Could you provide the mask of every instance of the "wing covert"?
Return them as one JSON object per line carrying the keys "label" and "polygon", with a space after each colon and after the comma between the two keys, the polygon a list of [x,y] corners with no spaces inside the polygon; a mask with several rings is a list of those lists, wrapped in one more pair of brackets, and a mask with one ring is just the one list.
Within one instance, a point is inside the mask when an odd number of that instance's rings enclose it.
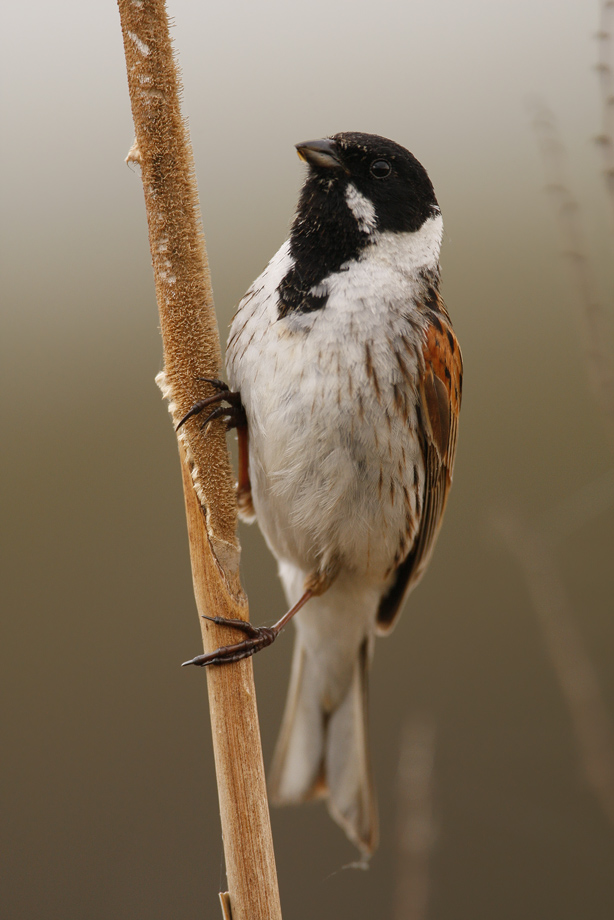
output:
{"label": "wing covert", "polygon": [[424,370],[419,383],[421,444],[425,471],[424,499],[421,518],[417,534],[410,552],[397,569],[392,585],[381,601],[377,616],[377,630],[383,634],[392,628],[406,595],[420,580],[429,562],[441,523],[452,479],[457,439],[457,430],[462,390],[462,358],[459,346],[443,303],[439,300],[439,310],[431,312],[423,347]]}

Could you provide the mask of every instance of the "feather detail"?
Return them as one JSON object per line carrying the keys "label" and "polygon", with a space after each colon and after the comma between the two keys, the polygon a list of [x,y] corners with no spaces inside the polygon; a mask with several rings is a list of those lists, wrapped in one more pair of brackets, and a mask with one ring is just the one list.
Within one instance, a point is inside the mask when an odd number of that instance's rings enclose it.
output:
{"label": "feather detail", "polygon": [[[335,609],[337,605],[324,597],[316,600],[316,612],[305,610],[311,621],[297,620],[297,631],[290,684],[285,712],[268,783],[273,804],[295,804],[323,798],[333,818],[367,857],[376,847],[378,836],[378,820],[368,742],[368,671],[373,649],[372,628],[360,621],[369,618],[367,609],[353,621],[351,605],[346,610],[348,631],[344,631],[344,612]],[[321,618],[328,635],[326,643],[319,643],[313,629]]]}
{"label": "feather detail", "polygon": [[432,312],[426,329],[423,350],[424,368],[419,384],[420,401],[419,409],[425,477],[423,509],[417,534],[410,552],[397,569],[391,586],[380,602],[377,617],[377,629],[380,634],[387,633],[394,625],[406,596],[422,577],[432,554],[442,519],[452,480],[457,438],[457,430],[462,390],[462,355],[443,302],[439,299],[437,312]]}

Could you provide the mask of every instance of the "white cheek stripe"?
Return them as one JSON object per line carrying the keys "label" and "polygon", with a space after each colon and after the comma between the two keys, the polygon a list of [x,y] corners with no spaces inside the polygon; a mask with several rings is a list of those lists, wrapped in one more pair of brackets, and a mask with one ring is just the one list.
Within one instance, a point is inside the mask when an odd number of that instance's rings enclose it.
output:
{"label": "white cheek stripe", "polygon": [[413,274],[422,270],[437,268],[443,234],[443,219],[439,213],[426,220],[418,230],[400,233],[388,232],[373,235],[374,246],[364,250],[362,258],[375,260],[394,266],[396,270],[406,274]]}
{"label": "white cheek stripe", "polygon": [[359,229],[363,232],[369,233],[377,227],[377,220],[374,205],[369,199],[362,195],[352,183],[348,183],[345,196],[347,204],[358,223]]}

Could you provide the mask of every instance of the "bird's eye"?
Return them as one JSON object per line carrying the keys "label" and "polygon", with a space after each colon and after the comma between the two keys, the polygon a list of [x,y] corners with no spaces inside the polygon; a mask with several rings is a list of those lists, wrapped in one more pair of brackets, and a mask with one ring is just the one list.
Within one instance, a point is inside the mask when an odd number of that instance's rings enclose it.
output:
{"label": "bird's eye", "polygon": [[370,171],[373,177],[380,179],[385,178],[391,173],[392,166],[386,159],[378,159],[373,161],[370,167]]}

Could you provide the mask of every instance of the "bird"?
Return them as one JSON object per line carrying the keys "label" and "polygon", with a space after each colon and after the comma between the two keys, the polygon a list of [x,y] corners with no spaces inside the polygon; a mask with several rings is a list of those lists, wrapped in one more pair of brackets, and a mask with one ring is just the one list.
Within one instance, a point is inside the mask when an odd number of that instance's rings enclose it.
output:
{"label": "bird", "polygon": [[391,632],[406,598],[422,577],[432,555],[452,481],[462,386],[462,356],[440,289],[441,213],[428,172],[408,150],[391,140],[367,133],[345,132],[295,145],[308,170],[288,238],[241,300],[231,325],[226,354],[227,381],[208,379],[214,393],[194,405],[181,422],[210,409],[201,427],[221,421],[239,433],[238,506],[243,519],[256,520],[276,560],[290,610],[272,627],[256,627],[238,620],[210,619],[242,631],[243,639],[185,664],[220,665],[246,657],[270,644],[291,618],[297,626],[288,697],[270,776],[271,799],[281,805],[325,798],[332,817],[367,858],[378,843],[378,817],[368,738],[368,675],[376,636]]}

